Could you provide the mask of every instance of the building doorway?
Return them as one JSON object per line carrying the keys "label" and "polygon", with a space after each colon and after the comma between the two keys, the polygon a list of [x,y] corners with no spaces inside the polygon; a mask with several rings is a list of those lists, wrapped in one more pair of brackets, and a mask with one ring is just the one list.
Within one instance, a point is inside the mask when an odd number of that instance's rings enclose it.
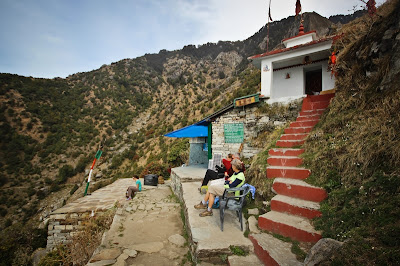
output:
{"label": "building doorway", "polygon": [[305,74],[305,94],[309,95],[313,95],[318,94],[322,91],[322,69],[317,69],[315,70],[306,71]]}

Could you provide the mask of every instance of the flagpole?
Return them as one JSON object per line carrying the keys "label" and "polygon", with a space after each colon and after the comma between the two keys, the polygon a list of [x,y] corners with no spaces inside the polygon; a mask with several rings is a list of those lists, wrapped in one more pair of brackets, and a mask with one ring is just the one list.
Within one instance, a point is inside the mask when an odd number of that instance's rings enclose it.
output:
{"label": "flagpole", "polygon": [[96,160],[100,159],[100,158],[102,154],[102,148],[103,148],[102,144],[100,144],[99,149],[96,154],[91,167],[88,178],[87,184],[84,194],[85,197],[87,194],[88,188],[90,183],[92,174]]}
{"label": "flagpole", "polygon": [[269,52],[269,28],[270,18],[270,14],[271,0],[269,2],[268,18],[267,29],[267,52]]}

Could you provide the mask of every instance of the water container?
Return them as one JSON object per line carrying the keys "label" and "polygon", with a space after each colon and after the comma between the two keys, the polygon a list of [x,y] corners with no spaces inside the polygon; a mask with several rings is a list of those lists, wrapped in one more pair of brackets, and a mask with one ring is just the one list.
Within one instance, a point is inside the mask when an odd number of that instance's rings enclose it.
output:
{"label": "water container", "polygon": [[157,186],[158,184],[158,175],[150,174],[144,176],[144,185]]}

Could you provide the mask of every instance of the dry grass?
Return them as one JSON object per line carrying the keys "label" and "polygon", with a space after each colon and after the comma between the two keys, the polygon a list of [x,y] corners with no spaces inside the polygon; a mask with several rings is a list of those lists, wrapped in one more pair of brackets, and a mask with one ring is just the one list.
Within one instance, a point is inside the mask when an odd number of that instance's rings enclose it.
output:
{"label": "dry grass", "polygon": [[116,210],[113,209],[94,218],[89,218],[82,223],[83,230],[77,232],[72,238],[70,243],[66,245],[59,245],[56,249],[49,253],[40,261],[39,265],[86,265],[96,248],[100,245],[102,236],[105,230],[109,230]]}
{"label": "dry grass", "polygon": [[[400,190],[400,91],[398,87],[400,76],[395,70],[395,62],[400,60],[399,55],[390,48],[400,44],[393,38],[383,38],[388,29],[396,28],[399,22],[400,4],[398,0],[388,1],[378,12],[379,17],[372,18],[365,16],[343,28],[345,34],[342,40],[334,44],[341,52],[338,61],[338,74],[336,84],[336,96],[316,129],[310,135],[305,145],[305,166],[312,170],[312,175],[306,181],[325,188],[328,192],[328,199],[321,204],[322,217],[315,220],[315,226],[324,232],[323,236],[346,241],[342,249],[335,253],[330,262],[336,265],[398,265],[400,261],[400,242],[397,237],[400,232],[399,216]],[[377,47],[377,52],[372,51]],[[384,49],[385,45],[390,49]]]}

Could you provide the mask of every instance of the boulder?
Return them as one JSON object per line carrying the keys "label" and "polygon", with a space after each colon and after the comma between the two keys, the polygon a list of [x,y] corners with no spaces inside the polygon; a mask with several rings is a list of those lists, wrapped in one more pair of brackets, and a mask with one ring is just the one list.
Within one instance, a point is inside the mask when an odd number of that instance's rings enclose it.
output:
{"label": "boulder", "polygon": [[332,255],[334,251],[340,248],[343,244],[343,242],[328,238],[323,238],[318,241],[311,249],[306,258],[304,262],[304,265],[309,266],[317,265],[318,264],[329,259]]}

